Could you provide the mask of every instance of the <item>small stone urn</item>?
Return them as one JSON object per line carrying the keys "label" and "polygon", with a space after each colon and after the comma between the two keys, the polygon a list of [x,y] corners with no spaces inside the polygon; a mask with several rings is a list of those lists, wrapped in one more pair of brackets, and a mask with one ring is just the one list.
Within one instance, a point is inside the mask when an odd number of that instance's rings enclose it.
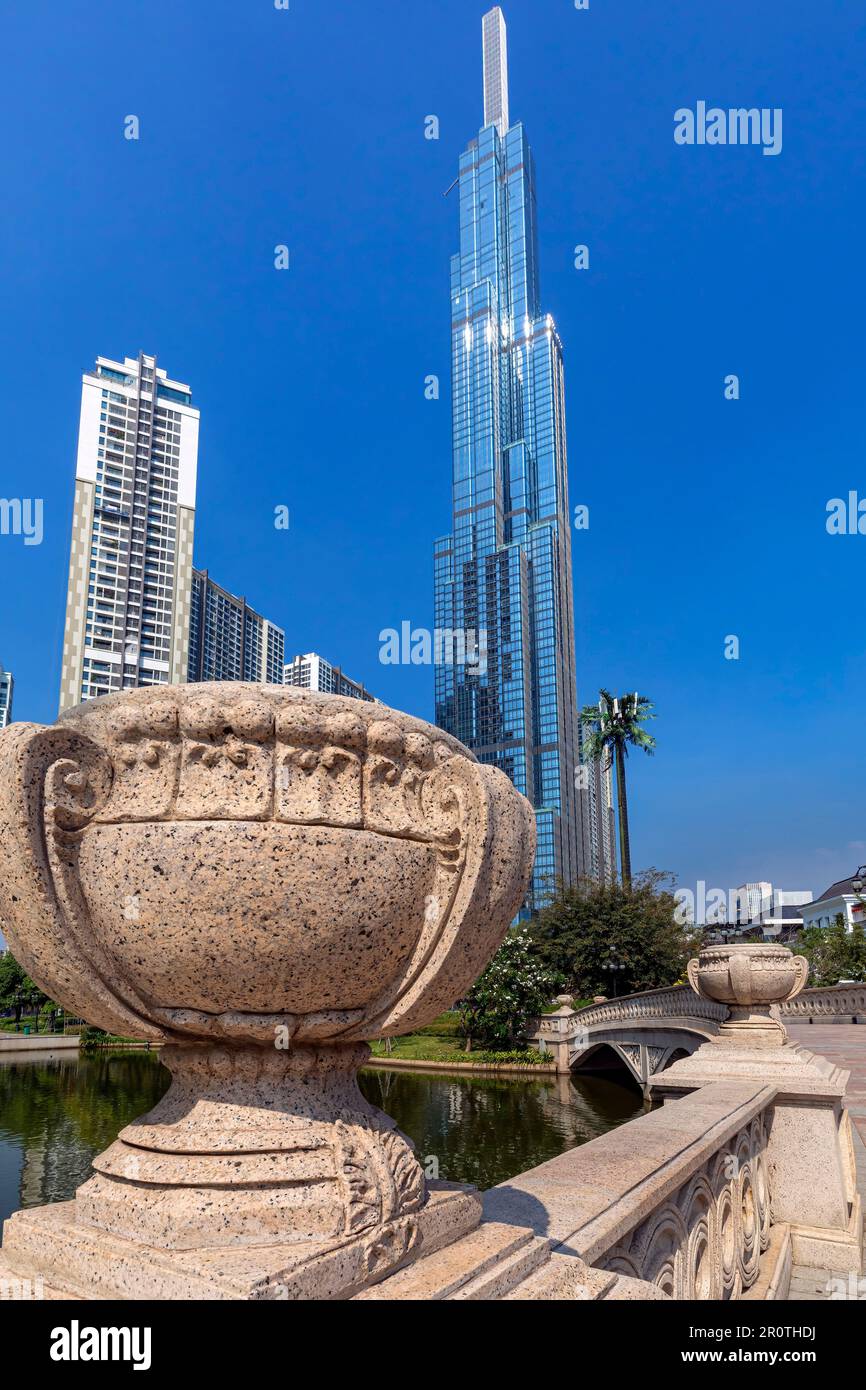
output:
{"label": "small stone urn", "polygon": [[[397,1268],[424,1239],[418,1223],[429,1195],[411,1144],[358,1090],[356,1072],[370,1054],[366,1039],[403,1034],[431,1021],[470,986],[500,943],[525,894],[534,851],[534,814],[508,778],[439,729],[375,703],[266,685],[208,683],[138,690],[80,705],[51,727],[15,723],[0,736],[0,917],[14,955],[51,998],[109,1032],[159,1044],[173,1084],[154,1110],[123,1128],[65,1214],[19,1213],[6,1226],[3,1256],[18,1267],[53,1255],[44,1281],[94,1295],[94,1265],[80,1264],[98,1233],[140,1297],[334,1297]],[[125,1296],[117,1274],[100,1296]],[[54,1221],[50,1241],[33,1223]]]}
{"label": "small stone urn", "polygon": [[688,979],[693,990],[702,997],[728,1006],[730,1016],[720,1027],[720,1041],[748,1046],[779,1046],[785,1043],[787,1033],[779,1017],[779,1005],[796,996],[805,986],[808,976],[808,961],[803,957],[794,957],[789,949],[779,944],[750,943],[707,946],[688,965]]}

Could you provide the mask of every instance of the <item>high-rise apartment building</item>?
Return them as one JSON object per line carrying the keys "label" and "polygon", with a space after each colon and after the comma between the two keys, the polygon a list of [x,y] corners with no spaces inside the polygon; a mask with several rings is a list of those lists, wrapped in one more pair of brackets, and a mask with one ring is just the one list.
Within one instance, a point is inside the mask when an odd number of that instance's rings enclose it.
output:
{"label": "high-rise apartment building", "polygon": [[11,722],[14,685],[13,674],[0,667],[0,729],[4,728]]}
{"label": "high-rise apartment building", "polygon": [[486,663],[436,665],[436,721],[486,761],[503,769],[536,808],[538,848],[528,907],[542,904],[557,876],[568,882],[591,870],[575,777],[579,756],[562,346],[551,315],[542,312],[539,284],[534,161],[522,124],[510,125],[506,28],[499,7],[483,17],[485,125],[461,157],[459,169],[460,248],[451,265],[453,443],[453,532],[435,543],[435,628],[463,632],[486,644]]}
{"label": "high-rise apartment building", "polygon": [[61,710],[93,697],[135,687],[186,681],[187,676],[199,420],[188,385],[169,378],[154,357],[143,353],[122,362],[100,356],[83,378],[60,701]]}
{"label": "high-rise apartment building", "polygon": [[592,764],[594,781],[593,793],[594,815],[589,835],[589,846],[592,859],[591,876],[601,883],[613,884],[617,878],[616,817],[613,794],[612,763],[609,759],[605,761],[597,760]]}
{"label": "high-rise apartment building", "polygon": [[339,667],[335,666],[316,653],[295,656],[292,661],[285,664],[283,680],[284,684],[326,693],[337,694],[374,702],[376,698],[368,692],[363,685],[348,678]]}
{"label": "high-rise apartment building", "polygon": [[613,793],[612,760],[610,756],[593,760],[586,758],[584,750],[584,727],[579,723],[578,730],[582,773],[578,781],[578,794],[581,805],[580,821],[583,832],[582,862],[584,874],[600,883],[613,884],[617,878],[616,817]]}
{"label": "high-rise apartment building", "polygon": [[283,684],[285,634],[283,630],[264,618],[247,604],[244,598],[235,596],[216,583],[206,570],[193,569],[191,604],[188,677],[189,682],[228,680]]}

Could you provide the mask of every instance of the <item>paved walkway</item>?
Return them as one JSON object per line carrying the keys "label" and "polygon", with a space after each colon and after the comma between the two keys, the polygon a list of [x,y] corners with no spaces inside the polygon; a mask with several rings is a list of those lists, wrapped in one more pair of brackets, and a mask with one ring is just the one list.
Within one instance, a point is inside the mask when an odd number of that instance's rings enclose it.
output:
{"label": "paved walkway", "polygon": [[[846,1103],[851,1115],[858,1174],[857,1187],[866,1211],[866,1026],[845,1024],[835,1025],[828,1024],[786,1023],[791,1039],[812,1051],[826,1057],[836,1065],[850,1071],[851,1075],[846,1096]],[[789,1300],[821,1300],[830,1298],[829,1280],[838,1276],[828,1276],[827,1271],[795,1266],[792,1272]]]}

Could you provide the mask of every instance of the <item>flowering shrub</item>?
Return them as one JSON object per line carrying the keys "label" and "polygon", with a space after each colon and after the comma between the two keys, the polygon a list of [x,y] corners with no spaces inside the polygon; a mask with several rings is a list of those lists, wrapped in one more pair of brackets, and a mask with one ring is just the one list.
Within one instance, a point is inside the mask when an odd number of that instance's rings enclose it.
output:
{"label": "flowering shrub", "polygon": [[561,984],[561,977],[542,963],[534,952],[530,936],[526,928],[518,927],[510,930],[502,946],[467,995],[458,1005],[463,1036],[467,1038],[467,1052],[474,1041],[498,1051],[514,1051],[529,1018],[540,1013]]}

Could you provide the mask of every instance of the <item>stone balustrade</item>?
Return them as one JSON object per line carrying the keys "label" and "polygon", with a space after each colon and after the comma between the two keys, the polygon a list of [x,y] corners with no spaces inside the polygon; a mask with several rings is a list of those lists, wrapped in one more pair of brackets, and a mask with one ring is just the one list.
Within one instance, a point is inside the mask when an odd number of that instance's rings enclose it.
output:
{"label": "stone balustrade", "polygon": [[850,1017],[858,1008],[866,986],[803,991],[809,963],[774,944],[707,947],[689,966],[689,986],[642,992],[575,1011],[562,999],[558,1011],[537,1022],[538,1043],[573,1063],[603,1042],[629,1061],[629,1051],[662,1052],[648,1045],[659,1035],[680,1031],[684,1045],[670,1066],[641,1067],[641,1078],[664,1107],[499,1187],[485,1199],[485,1218],[529,1225],[552,1241],[551,1260],[507,1297],[548,1299],[570,1279],[585,1292],[573,1296],[602,1298],[769,1299],[786,1297],[793,1263],[835,1271],[860,1271],[862,1222],[849,1114],[843,1102],[848,1075],[788,1040],[781,1017]]}
{"label": "stone balustrade", "polygon": [[607,1042],[642,1083],[685,1043],[690,1047],[715,1034],[727,1016],[727,1006],[699,996],[688,986],[673,986],[638,993],[575,1010],[565,1001],[555,1012],[532,1019],[527,1026],[527,1034],[544,1053],[552,1053],[559,1073],[567,1073],[598,1042]]}
{"label": "stone balustrade", "polygon": [[866,1023],[866,983],[807,989],[795,998],[780,1006],[781,1017],[793,1021],[814,1021],[824,1023]]}
{"label": "stone balustrade", "polygon": [[531,1228],[551,1242],[551,1259],[509,1296],[513,1299],[542,1299],[561,1289],[569,1275],[584,1297],[706,1300],[764,1296],[769,1289],[784,1286],[791,1255],[788,1223],[774,1223],[768,1147],[772,1129],[775,1089],[771,1084],[717,1082],[550,1161],[491,1190],[484,1197],[484,1220]]}
{"label": "stone balustrade", "polygon": [[696,995],[688,984],[669,987],[641,992],[589,1006],[576,1012],[575,1023],[579,1029],[587,1029],[599,1024],[620,1023],[635,1019],[686,1017],[723,1021],[727,1015],[727,1008],[723,1005]]}
{"label": "stone balustrade", "polygon": [[[575,1010],[567,1007],[528,1021],[528,1035],[537,1040],[561,1041],[594,1028],[663,1019],[687,1018],[723,1023],[729,1013],[726,1005],[697,995],[689,985],[673,986],[639,992]],[[806,989],[778,1007],[781,1017],[789,1020],[852,1023],[866,1023],[866,983]]]}

